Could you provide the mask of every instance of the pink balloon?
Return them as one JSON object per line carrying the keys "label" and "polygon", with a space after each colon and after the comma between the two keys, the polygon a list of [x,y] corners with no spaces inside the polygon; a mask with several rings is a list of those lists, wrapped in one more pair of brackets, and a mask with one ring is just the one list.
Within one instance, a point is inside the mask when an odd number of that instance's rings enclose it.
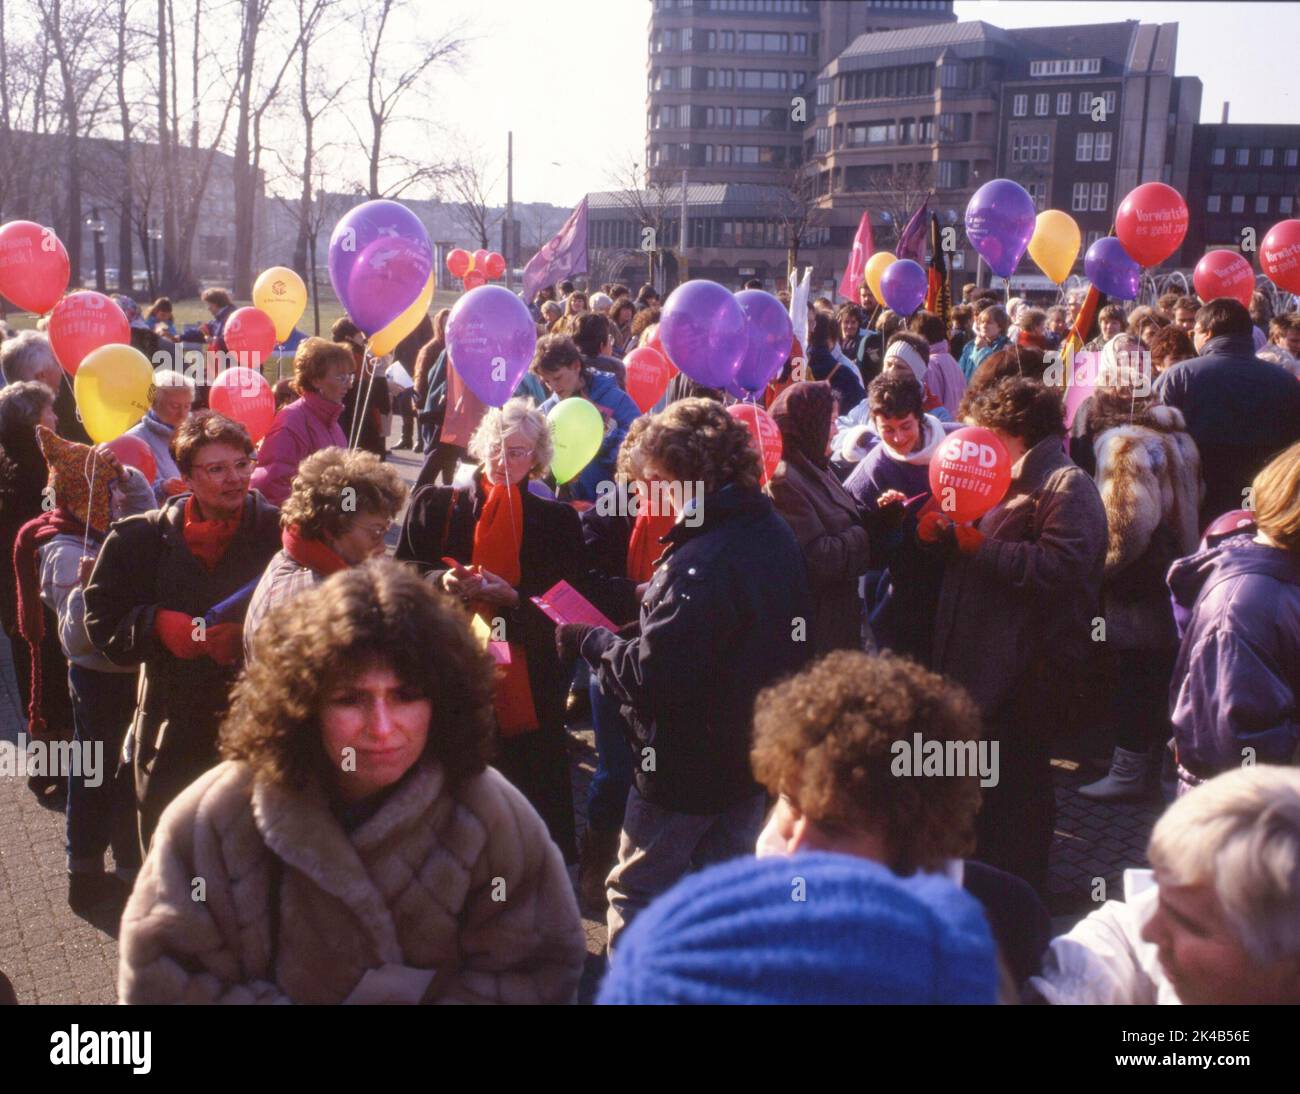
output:
{"label": "pink balloon", "polygon": [[783,443],[779,428],[766,410],[750,403],[737,403],[726,408],[728,414],[745,424],[750,433],[753,446],[760,455],[763,467],[763,485],[768,482],[779,464],[783,454]]}
{"label": "pink balloon", "polygon": [[260,373],[244,367],[233,367],[222,372],[210,387],[209,404],[212,410],[243,425],[247,430],[253,443],[259,443],[269,430],[275,415],[275,400],[271,387]]}
{"label": "pink balloon", "polygon": [[669,382],[676,371],[663,355],[647,345],[630,351],[625,359],[626,373],[626,388],[629,395],[644,414],[663,396]]}
{"label": "pink balloon", "polygon": [[50,310],[66,290],[70,275],[70,264],[66,249],[52,230],[30,221],[18,220],[0,226],[0,292],[22,310],[42,314]]}
{"label": "pink balloon", "polygon": [[1203,303],[1216,298],[1229,298],[1237,300],[1249,309],[1255,286],[1255,273],[1249,262],[1235,251],[1223,250],[1213,250],[1205,254],[1196,265],[1193,276],[1193,287]]}
{"label": "pink balloon", "polygon": [[467,273],[464,278],[464,286],[467,291],[483,286],[487,281],[485,274],[476,268]]}
{"label": "pink balloon", "polygon": [[956,523],[967,523],[976,520],[1002,500],[1011,484],[1011,460],[1002,442],[991,430],[980,427],[966,427],[948,435],[939,447],[929,466],[929,479],[933,501],[941,512]]}
{"label": "pink balloon", "polygon": [[130,326],[125,314],[114,300],[95,291],[83,291],[67,295],[55,305],[50,315],[48,330],[51,347],[61,366],[70,376],[74,376],[82,360],[92,351],[108,344],[130,344]]}
{"label": "pink balloon", "polygon": [[500,407],[510,398],[532,360],[537,340],[536,326],[528,309],[518,297],[501,286],[484,285],[463,294],[452,308],[447,327],[447,351],[456,371],[478,398],[486,405]]}
{"label": "pink balloon", "polygon": [[123,464],[140,470],[148,482],[153,483],[157,476],[156,460],[150,447],[137,437],[122,434],[105,446],[114,453]]}
{"label": "pink balloon", "polygon": [[227,350],[238,354],[241,365],[254,368],[260,367],[265,358],[269,357],[275,347],[275,329],[274,322],[269,315],[257,308],[249,306],[240,308],[230,316],[224,329],[223,336]]}

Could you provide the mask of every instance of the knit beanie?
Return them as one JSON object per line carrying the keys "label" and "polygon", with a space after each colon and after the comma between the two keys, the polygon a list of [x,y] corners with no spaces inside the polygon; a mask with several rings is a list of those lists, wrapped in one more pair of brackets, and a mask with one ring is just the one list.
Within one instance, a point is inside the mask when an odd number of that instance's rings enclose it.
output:
{"label": "knit beanie", "polygon": [[114,475],[103,460],[93,460],[90,446],[62,439],[43,425],[37,427],[38,442],[49,468],[49,484],[53,489],[53,503],[100,536],[106,535],[110,522],[111,485]]}
{"label": "knit beanie", "polygon": [[785,857],[737,859],[687,877],[638,916],[622,935],[596,1002],[603,1004],[993,1004],[998,981],[994,942],[979,903],[939,874],[898,878],[883,866],[857,857],[818,852]]}

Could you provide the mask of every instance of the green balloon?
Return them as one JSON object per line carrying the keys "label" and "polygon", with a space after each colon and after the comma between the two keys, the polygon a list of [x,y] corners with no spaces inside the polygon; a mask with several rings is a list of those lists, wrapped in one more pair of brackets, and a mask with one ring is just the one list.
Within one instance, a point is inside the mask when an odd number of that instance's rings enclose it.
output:
{"label": "green balloon", "polygon": [[605,435],[604,419],[594,404],[579,395],[559,401],[547,414],[553,441],[554,452],[551,463],[551,469],[558,485],[567,482],[582,472],[598,452]]}

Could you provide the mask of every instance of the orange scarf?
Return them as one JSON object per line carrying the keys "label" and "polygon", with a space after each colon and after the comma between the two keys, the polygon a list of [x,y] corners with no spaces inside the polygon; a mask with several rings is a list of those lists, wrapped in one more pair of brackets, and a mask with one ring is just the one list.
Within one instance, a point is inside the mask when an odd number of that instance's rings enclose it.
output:
{"label": "orange scarf", "polygon": [[675,515],[671,512],[659,515],[651,515],[648,505],[638,512],[630,537],[627,558],[627,578],[639,584],[649,581],[654,571],[654,563],[663,551],[660,541],[675,525]]}
{"label": "orange scarf", "polygon": [[183,538],[188,548],[210,573],[214,572],[239,529],[242,517],[231,520],[205,520],[201,518],[195,497],[191,494],[186,501],[184,511]]}
{"label": "orange scarf", "polygon": [[[474,531],[472,563],[500,577],[514,587],[521,581],[520,551],[523,531],[522,487],[492,483]],[[525,651],[522,646],[512,642],[510,646],[511,662],[499,667],[494,702],[499,730],[503,737],[514,736],[540,728],[533,700]],[[494,606],[478,603],[473,608],[490,627],[495,611]]]}

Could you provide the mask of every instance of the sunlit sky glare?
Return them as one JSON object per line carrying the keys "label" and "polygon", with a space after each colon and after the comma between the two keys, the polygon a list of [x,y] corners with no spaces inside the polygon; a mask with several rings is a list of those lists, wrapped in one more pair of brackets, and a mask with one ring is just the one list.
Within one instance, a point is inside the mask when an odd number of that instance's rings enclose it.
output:
{"label": "sunlit sky glare", "polygon": [[[515,201],[544,201],[570,207],[587,191],[609,188],[617,163],[644,159],[647,41],[650,0],[484,0],[471,8],[423,0],[432,18],[440,10],[468,10],[476,37],[458,74],[440,77],[439,118],[495,158],[497,171],[504,166],[507,130],[515,131]],[[1300,123],[1295,49],[1300,40],[1300,3],[1051,2],[1016,0],[958,0],[954,8],[961,21],[980,19],[1006,28],[1125,21],[1178,22],[1177,75],[1198,75],[1203,82],[1202,121],[1219,121],[1223,100],[1231,101],[1231,122]],[[504,176],[494,196],[505,202]]]}

